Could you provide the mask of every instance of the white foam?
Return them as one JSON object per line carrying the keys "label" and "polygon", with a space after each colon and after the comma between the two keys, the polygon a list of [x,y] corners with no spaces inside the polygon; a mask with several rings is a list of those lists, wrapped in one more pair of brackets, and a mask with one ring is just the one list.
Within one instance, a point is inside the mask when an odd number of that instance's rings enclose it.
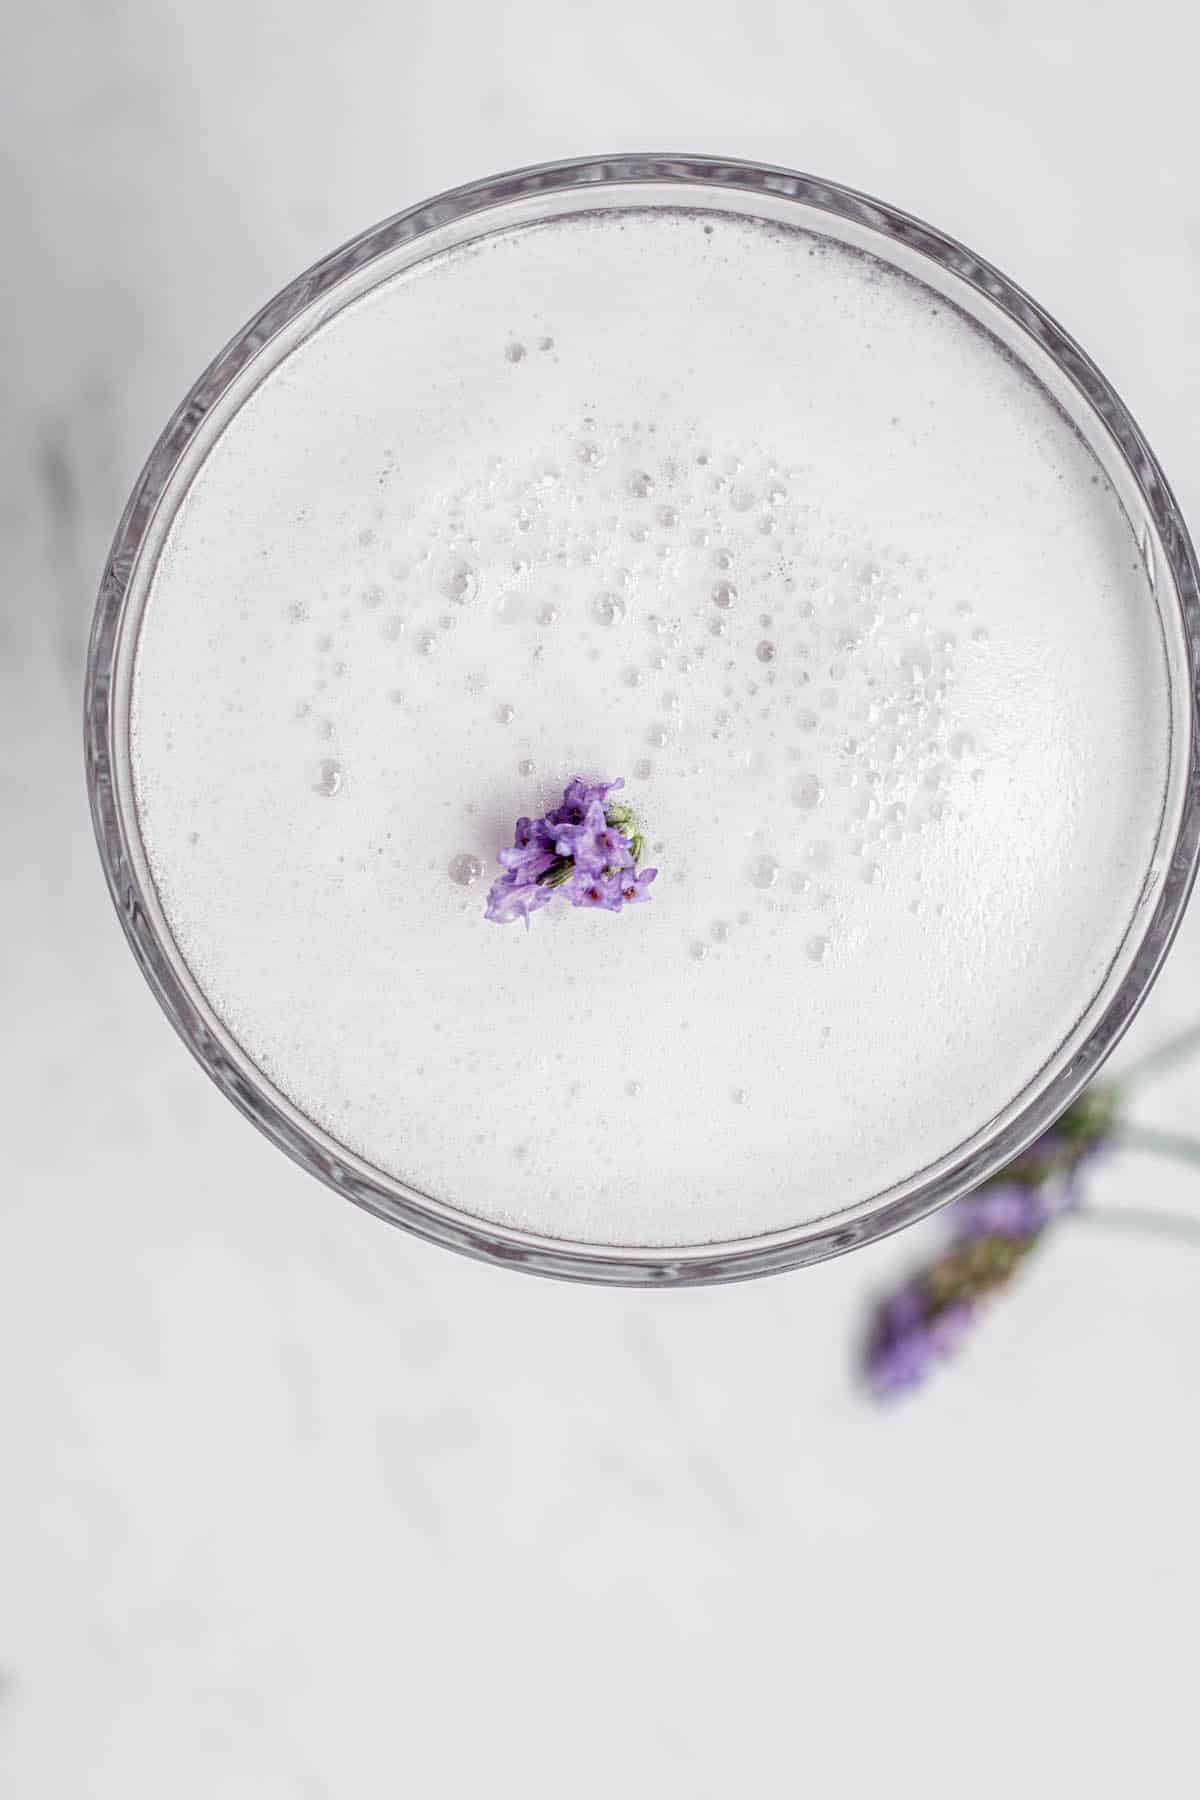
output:
{"label": "white foam", "polygon": [[[1042,392],[980,332],[929,292],[866,258],[767,226],[674,212],[526,227],[442,257],[394,280],[319,330],[262,385],[212,450],[176,521],[154,580],[137,656],[134,717],[136,795],[153,870],[178,943],[214,1007],[274,1082],[334,1137],[418,1189],[486,1218],[592,1242],[683,1243],[774,1230],[860,1201],[951,1151],[1011,1100],[1059,1046],[1097,992],[1133,915],[1159,822],[1168,756],[1168,697],[1161,632],[1125,517],[1088,452]],[[572,774],[626,779],[660,872],[652,904],[613,917],[551,905],[528,932],[483,921],[485,888],[517,814],[542,810]]]}

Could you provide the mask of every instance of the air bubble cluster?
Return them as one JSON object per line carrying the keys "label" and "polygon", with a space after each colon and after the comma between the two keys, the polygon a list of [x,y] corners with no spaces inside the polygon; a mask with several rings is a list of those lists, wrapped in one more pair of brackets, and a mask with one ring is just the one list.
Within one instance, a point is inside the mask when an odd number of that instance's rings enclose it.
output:
{"label": "air bubble cluster", "polygon": [[[605,767],[619,765],[655,806],[711,806],[710,791],[727,794],[716,830],[728,830],[730,808],[747,850],[730,864],[762,927],[796,919],[794,954],[821,965],[848,915],[897,882],[912,888],[912,850],[929,831],[947,831],[978,789],[979,745],[954,715],[962,616],[938,601],[927,575],[885,544],[867,543],[808,499],[804,474],[757,448],[698,445],[640,419],[565,416],[521,467],[496,455],[390,530],[382,512],[356,532],[358,625],[336,625],[304,595],[286,609],[295,629],[312,632],[311,686],[294,713],[326,740],[338,736],[341,718],[330,697],[348,662],[350,630],[373,632],[384,693],[403,671],[406,716],[419,729],[423,696],[457,690],[473,706],[481,733],[513,727],[507,767],[526,785],[540,766],[537,693],[583,693],[591,741],[602,741]],[[685,910],[681,948],[698,960],[727,930]],[[501,347],[510,365],[523,363],[545,339],[534,331]],[[326,757],[312,786],[327,797],[341,788],[341,762]],[[667,878],[687,895],[692,877],[677,849]],[[450,871],[460,886],[470,861],[456,855]]]}

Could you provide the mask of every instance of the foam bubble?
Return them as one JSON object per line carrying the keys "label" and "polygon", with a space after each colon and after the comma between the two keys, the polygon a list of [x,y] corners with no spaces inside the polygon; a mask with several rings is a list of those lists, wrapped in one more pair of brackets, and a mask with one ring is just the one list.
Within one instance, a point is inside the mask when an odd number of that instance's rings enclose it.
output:
{"label": "foam bubble", "polygon": [[593,615],[600,624],[610,626],[620,623],[626,616],[627,608],[625,600],[619,595],[611,592],[605,592],[595,597],[592,604]]}
{"label": "foam bubble", "polygon": [[313,785],[315,792],[326,798],[331,798],[340,791],[343,780],[343,771],[340,763],[331,757],[322,760],[319,766],[316,780]]}
{"label": "foam bubble", "polygon": [[451,880],[458,885],[466,887],[478,881],[482,875],[484,866],[481,860],[475,855],[466,852],[457,854],[450,862],[449,873]]}

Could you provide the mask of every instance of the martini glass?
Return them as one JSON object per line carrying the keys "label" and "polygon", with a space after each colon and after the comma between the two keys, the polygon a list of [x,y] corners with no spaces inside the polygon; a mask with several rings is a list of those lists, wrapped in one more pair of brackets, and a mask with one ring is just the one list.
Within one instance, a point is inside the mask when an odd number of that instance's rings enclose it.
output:
{"label": "martini glass", "polygon": [[[761,1275],[820,1260],[894,1232],[977,1185],[1014,1158],[1050,1125],[1090,1081],[1137,1011],[1173,938],[1193,880],[1200,841],[1200,771],[1194,699],[1198,620],[1196,561],[1179,509],[1149,446],[1110,384],[1060,326],[1013,282],[959,243],[899,210],[833,183],[781,169],[707,158],[647,155],[555,163],[469,184],[391,218],[334,252],[283,290],[220,353],[169,420],[130,497],[103,576],[89,651],[85,707],[87,774],[94,823],[108,885],[134,956],[172,1023],[211,1078],[260,1130],[305,1169],[378,1216],[449,1248],[530,1272],[612,1284],[705,1283]],[[502,1225],[418,1190],[359,1155],[305,1115],[251,1058],[204,993],[175,940],[153,879],[136,804],[130,741],[131,699],[139,630],[158,554],[206,451],[258,385],[320,326],[397,273],[491,234],[578,214],[681,207],[793,227],[870,256],[919,282],[983,328],[1047,393],[1086,444],[1124,510],[1161,624],[1170,696],[1169,765],[1157,838],[1139,900],[1117,953],[1086,1010],[1064,1023],[1060,1046],[1010,1102],[940,1160],[836,1213],[756,1235],[666,1246],[584,1243]]]}

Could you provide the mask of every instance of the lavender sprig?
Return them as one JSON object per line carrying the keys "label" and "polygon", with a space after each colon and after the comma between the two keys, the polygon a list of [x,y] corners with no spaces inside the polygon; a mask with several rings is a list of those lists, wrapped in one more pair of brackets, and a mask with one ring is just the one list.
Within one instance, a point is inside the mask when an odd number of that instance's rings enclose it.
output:
{"label": "lavender sprig", "polygon": [[485,915],[491,922],[508,923],[522,918],[528,929],[530,918],[559,892],[572,906],[613,911],[647,900],[657,869],[639,869],[645,846],[631,808],[621,802],[610,802],[609,796],[624,786],[624,781],[588,784],[576,776],[565,786],[561,804],[539,820],[518,818],[512,847],[499,852],[498,860],[505,872],[495,880],[489,892]]}
{"label": "lavender sprig", "polygon": [[1021,1228],[1017,1223],[1030,1190],[1016,1186],[992,1189],[992,1195],[1011,1221],[991,1223],[972,1220],[946,1251],[879,1304],[871,1323],[864,1353],[864,1374],[876,1397],[888,1397],[921,1384],[938,1360],[954,1351],[978,1315],[981,1305],[1007,1283],[1041,1236],[1044,1223]]}
{"label": "lavender sprig", "polygon": [[878,1398],[888,1398],[919,1385],[941,1359],[955,1350],[990,1300],[1006,1286],[1056,1219],[1079,1204],[1079,1171],[1114,1139],[1119,1103],[1114,1088],[1089,1089],[1041,1138],[997,1176],[947,1209],[952,1237],[943,1252],[877,1305],[868,1330],[862,1368],[869,1387]]}

